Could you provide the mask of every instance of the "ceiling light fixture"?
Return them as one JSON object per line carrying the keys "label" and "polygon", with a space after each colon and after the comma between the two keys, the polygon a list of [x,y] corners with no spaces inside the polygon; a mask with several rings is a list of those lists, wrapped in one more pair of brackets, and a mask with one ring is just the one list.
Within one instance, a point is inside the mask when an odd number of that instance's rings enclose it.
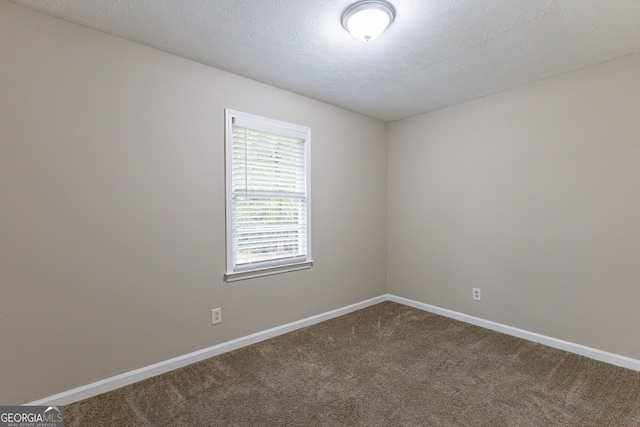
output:
{"label": "ceiling light fixture", "polygon": [[348,31],[358,40],[367,41],[373,40],[381,34],[393,21],[395,17],[395,10],[393,5],[383,0],[364,0],[356,3],[347,8],[342,16],[342,25]]}

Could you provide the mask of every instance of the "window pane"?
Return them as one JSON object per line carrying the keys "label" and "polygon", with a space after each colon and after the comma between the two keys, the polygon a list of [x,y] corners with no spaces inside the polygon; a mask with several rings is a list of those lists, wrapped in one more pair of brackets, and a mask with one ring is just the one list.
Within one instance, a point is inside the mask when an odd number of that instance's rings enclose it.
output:
{"label": "window pane", "polygon": [[237,197],[235,203],[237,264],[285,258],[305,255],[306,249],[306,217],[304,200],[283,198],[279,199],[266,199]]}

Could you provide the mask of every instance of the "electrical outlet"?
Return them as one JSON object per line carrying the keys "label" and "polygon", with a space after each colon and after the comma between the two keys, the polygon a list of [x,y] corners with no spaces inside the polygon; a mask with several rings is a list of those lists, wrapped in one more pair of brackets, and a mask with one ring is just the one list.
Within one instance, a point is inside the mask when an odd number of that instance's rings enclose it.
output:
{"label": "electrical outlet", "polygon": [[221,308],[216,308],[211,310],[212,316],[212,324],[217,324],[221,323],[222,319],[221,314]]}
{"label": "electrical outlet", "polygon": [[473,300],[481,301],[481,292],[480,288],[473,288],[472,291],[472,296]]}

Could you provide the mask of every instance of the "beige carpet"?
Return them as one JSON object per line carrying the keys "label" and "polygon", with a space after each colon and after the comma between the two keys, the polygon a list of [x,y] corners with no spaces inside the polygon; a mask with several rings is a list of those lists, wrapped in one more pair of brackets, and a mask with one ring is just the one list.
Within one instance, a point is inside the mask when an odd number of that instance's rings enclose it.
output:
{"label": "beige carpet", "polygon": [[610,365],[390,302],[386,302],[229,353],[65,407],[66,426],[453,426],[590,426],[640,427],[640,373]]}

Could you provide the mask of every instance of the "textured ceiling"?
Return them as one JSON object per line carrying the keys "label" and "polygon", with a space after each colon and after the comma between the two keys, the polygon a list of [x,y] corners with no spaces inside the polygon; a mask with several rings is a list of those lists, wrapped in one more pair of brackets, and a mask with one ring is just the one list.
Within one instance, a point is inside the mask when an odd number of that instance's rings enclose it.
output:
{"label": "textured ceiling", "polygon": [[341,27],[340,16],[353,0],[11,0],[15,3],[73,22],[225,70],[243,76],[386,121],[401,119],[640,51],[640,0],[391,0],[397,11],[396,20],[381,37],[368,43],[355,40]]}

